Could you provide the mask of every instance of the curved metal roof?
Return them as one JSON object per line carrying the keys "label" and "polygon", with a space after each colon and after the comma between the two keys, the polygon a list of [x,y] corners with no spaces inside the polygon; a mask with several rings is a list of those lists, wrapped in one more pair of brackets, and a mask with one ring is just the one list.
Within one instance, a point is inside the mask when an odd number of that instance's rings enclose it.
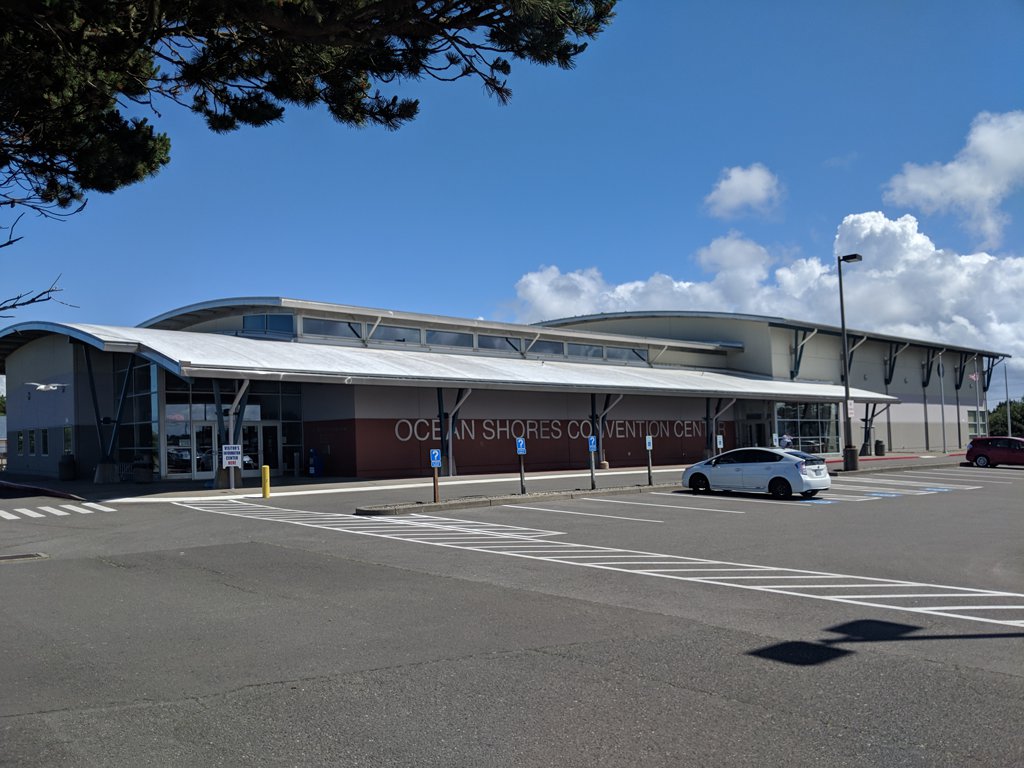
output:
{"label": "curved metal roof", "polygon": [[[799,330],[814,330],[831,335],[841,335],[841,327],[773,316],[685,310],[641,310],[637,311],[590,314],[544,321],[538,325],[549,327],[584,329],[591,322],[606,320],[634,320],[654,318],[677,319],[719,319],[763,323],[776,327]],[[918,347],[979,355],[994,358],[1010,358],[1010,354],[976,348],[914,339],[855,329],[847,326],[848,337],[895,343],[907,343]]]}
{"label": "curved metal roof", "polygon": [[[835,384],[776,380],[729,372],[660,367],[646,367],[435,352],[250,339],[228,335],[145,328],[29,322],[0,331],[0,344],[19,345],[45,334],[61,334],[101,350],[136,354],[182,377],[262,379],[307,382],[434,387],[472,387],[523,391],[594,392],[667,396],[722,397],[781,400],[842,401],[844,388]],[[863,402],[898,402],[897,398],[865,390],[851,389],[851,398]]]}
{"label": "curved metal roof", "polygon": [[164,313],[141,323],[140,327],[174,330],[184,330],[206,321],[243,314],[278,311],[348,320],[399,322],[425,328],[490,333],[594,343],[608,342],[621,345],[626,344],[662,346],[681,351],[720,354],[744,348],[742,343],[696,341],[592,331],[581,329],[549,327],[541,324],[529,325],[419,313],[273,297],[235,297],[196,303]]}

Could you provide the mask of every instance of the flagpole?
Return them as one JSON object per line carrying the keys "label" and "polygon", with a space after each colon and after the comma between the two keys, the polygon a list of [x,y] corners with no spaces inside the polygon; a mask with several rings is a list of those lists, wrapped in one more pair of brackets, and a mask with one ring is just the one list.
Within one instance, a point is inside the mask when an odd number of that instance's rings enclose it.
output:
{"label": "flagpole", "polygon": [[1007,373],[1008,365],[1004,359],[1004,384],[1006,396],[1007,428],[1007,436],[1010,437],[1013,435],[1012,430],[1012,426],[1011,407],[1008,384],[1008,371]]}
{"label": "flagpole", "polygon": [[[980,398],[980,379],[978,369],[977,356],[974,359],[974,373],[972,377],[976,394],[976,412],[975,435],[981,436]],[[986,435],[988,431],[986,427]]]}

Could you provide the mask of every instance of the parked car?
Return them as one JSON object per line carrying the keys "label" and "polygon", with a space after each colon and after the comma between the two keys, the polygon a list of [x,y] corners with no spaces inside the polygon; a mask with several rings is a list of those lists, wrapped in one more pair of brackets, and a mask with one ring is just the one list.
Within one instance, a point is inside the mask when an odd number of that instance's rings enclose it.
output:
{"label": "parked car", "polygon": [[1024,465],[1024,439],[1013,437],[975,437],[970,440],[967,446],[966,460],[980,467],[994,467],[1001,464],[1008,465]]}
{"label": "parked car", "polygon": [[795,492],[806,498],[814,497],[819,491],[830,489],[831,481],[824,458],[799,451],[776,448],[742,448],[729,451],[689,467],[682,475],[682,485],[696,493],[706,492],[714,490],[767,492],[778,498],[788,498]]}

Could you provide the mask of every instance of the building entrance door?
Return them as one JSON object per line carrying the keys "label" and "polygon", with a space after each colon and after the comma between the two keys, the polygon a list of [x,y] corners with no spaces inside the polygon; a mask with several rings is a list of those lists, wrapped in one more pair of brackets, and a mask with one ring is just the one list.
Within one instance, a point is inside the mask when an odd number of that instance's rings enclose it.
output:
{"label": "building entrance door", "polygon": [[193,464],[193,477],[200,479],[212,478],[219,462],[218,449],[215,426],[213,423],[193,422],[192,428]]}
{"label": "building entrance door", "polygon": [[268,465],[272,477],[280,474],[281,455],[280,424],[276,422],[244,422],[242,428],[241,442],[243,458],[242,477],[259,477],[262,465]]}
{"label": "building entrance door", "polygon": [[740,446],[747,447],[766,447],[770,445],[770,439],[768,425],[765,421],[748,421],[744,423],[743,441]]}

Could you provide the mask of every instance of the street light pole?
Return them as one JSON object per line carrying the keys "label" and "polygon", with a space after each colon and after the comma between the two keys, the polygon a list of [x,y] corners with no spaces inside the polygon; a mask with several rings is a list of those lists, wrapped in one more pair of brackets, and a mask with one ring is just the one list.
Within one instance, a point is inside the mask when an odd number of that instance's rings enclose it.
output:
{"label": "street light pole", "polygon": [[854,471],[858,469],[859,462],[857,449],[853,446],[852,435],[852,424],[849,404],[850,400],[849,369],[849,349],[845,317],[845,308],[843,286],[843,263],[861,262],[863,257],[856,253],[837,257],[840,306],[842,347],[842,367],[844,387],[844,400],[843,404],[844,418],[844,438],[843,463],[844,471]]}

